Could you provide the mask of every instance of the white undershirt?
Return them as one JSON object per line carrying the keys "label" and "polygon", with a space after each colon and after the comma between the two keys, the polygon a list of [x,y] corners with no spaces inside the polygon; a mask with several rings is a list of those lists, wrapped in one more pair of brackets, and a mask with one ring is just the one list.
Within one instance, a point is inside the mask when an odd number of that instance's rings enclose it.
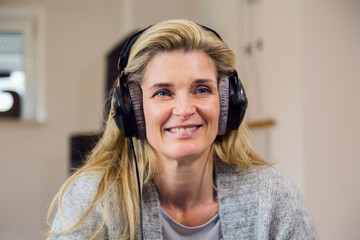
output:
{"label": "white undershirt", "polygon": [[201,240],[216,240],[220,239],[220,219],[218,213],[211,219],[206,223],[202,225],[194,227],[188,227],[181,224],[177,222],[170,216],[160,207],[161,216],[162,230],[163,240],[172,240],[176,239],[183,240],[194,240],[192,239]]}

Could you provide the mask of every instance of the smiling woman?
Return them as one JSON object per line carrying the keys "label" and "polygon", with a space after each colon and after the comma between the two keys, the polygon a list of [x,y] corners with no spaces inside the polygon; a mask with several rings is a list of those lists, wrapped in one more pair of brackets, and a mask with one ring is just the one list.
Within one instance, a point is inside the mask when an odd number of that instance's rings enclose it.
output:
{"label": "smiling woman", "polygon": [[[247,104],[245,92],[236,72],[234,54],[213,30],[186,20],[171,20],[156,24],[132,36],[129,40],[120,56],[120,76],[112,97],[112,108],[102,138],[89,156],[85,165],[66,182],[54,200],[49,213],[54,213],[48,239],[250,239],[316,239],[316,233],[309,213],[298,191],[289,181],[255,153],[248,141],[246,124],[242,123]],[[136,151],[131,155],[133,144]],[[125,138],[130,140],[130,148]]]}

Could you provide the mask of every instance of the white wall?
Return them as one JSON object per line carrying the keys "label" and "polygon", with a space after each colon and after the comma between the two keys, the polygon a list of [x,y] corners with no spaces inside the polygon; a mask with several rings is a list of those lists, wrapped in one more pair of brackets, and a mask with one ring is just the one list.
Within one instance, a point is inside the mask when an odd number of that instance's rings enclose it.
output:
{"label": "white wall", "polygon": [[277,167],[288,175],[290,179],[296,183],[299,189],[303,192],[305,191],[304,181],[303,156],[303,127],[302,116],[303,112],[302,85],[302,44],[301,1],[287,1],[280,0],[276,1],[263,1],[263,33],[264,43],[262,59],[263,64],[261,73],[260,92],[263,102],[263,115],[274,118],[276,122],[276,124],[271,133],[271,161],[277,163]]}
{"label": "white wall", "polygon": [[360,239],[360,231],[358,227],[360,220],[360,153],[359,149],[360,121],[360,104],[359,99],[360,87],[360,1],[347,0],[343,1],[330,0],[315,1],[304,1],[304,38],[304,50],[303,67],[304,72],[303,85],[304,113],[303,117],[304,127],[304,152],[306,196],[322,239]]}
{"label": "white wall", "polygon": [[[360,57],[359,41],[360,3],[354,0],[290,1],[285,0],[263,1],[257,0],[261,7],[264,46],[259,67],[262,75],[259,93],[263,98],[261,113],[254,111],[250,116],[260,115],[274,118],[278,124],[271,131],[271,160],[279,162],[277,166],[289,176],[303,192],[315,220],[321,239],[358,239],[360,232],[356,225],[359,221],[359,163],[360,129],[357,124],[360,119],[360,75],[359,71]],[[0,190],[1,194],[0,215],[0,239],[39,239],[44,228],[45,213],[52,197],[66,178],[69,158],[69,138],[71,134],[98,130],[101,125],[106,54],[124,34],[164,19],[173,18],[187,18],[216,29],[235,51],[239,61],[238,69],[242,78],[244,66],[242,24],[244,4],[249,1],[183,0],[170,1],[164,0],[143,1],[137,0],[102,0],[61,0],[1,0],[0,7],[22,8],[27,7],[43,10],[45,14],[44,75],[44,89],[46,105],[46,120],[44,124],[23,124],[0,122]],[[257,98],[256,91],[248,97]],[[250,79],[244,79],[251,85]]]}

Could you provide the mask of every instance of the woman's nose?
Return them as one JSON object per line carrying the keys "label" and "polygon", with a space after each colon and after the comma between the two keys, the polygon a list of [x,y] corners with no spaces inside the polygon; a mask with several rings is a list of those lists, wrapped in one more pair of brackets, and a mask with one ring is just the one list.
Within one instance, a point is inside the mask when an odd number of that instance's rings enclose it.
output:
{"label": "woman's nose", "polygon": [[183,120],[186,120],[191,117],[190,116],[194,114],[195,110],[195,107],[192,102],[190,98],[190,96],[181,96],[183,97],[178,97],[174,107],[173,110],[174,115],[178,116],[179,117]]}

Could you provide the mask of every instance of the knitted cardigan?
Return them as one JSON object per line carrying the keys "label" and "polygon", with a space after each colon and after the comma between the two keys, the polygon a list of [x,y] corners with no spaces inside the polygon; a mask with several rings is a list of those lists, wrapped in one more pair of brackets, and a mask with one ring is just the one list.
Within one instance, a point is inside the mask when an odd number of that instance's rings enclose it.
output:
{"label": "knitted cardigan", "polygon": [[[296,187],[280,173],[272,167],[268,167],[261,169],[253,169],[241,170],[218,159],[215,163],[216,182],[218,193],[221,239],[302,239],[317,239],[316,231],[306,206]],[[71,184],[64,194],[62,206],[66,225],[58,211],[55,217],[51,228],[51,232],[61,231],[77,222],[84,213],[91,203],[97,188],[99,177],[89,174],[78,179]],[[162,229],[160,217],[160,204],[155,185],[151,182],[143,188],[143,229],[144,239],[162,239]],[[104,209],[104,204],[98,204],[90,217],[73,232],[48,237],[48,240],[60,239],[65,240],[77,240],[88,239],[98,228],[102,220],[102,213]],[[123,226],[119,212],[112,211],[105,221],[105,226],[95,239],[107,239],[114,240],[119,238]],[[110,206],[116,204],[110,198],[115,197],[110,194],[109,199]]]}

